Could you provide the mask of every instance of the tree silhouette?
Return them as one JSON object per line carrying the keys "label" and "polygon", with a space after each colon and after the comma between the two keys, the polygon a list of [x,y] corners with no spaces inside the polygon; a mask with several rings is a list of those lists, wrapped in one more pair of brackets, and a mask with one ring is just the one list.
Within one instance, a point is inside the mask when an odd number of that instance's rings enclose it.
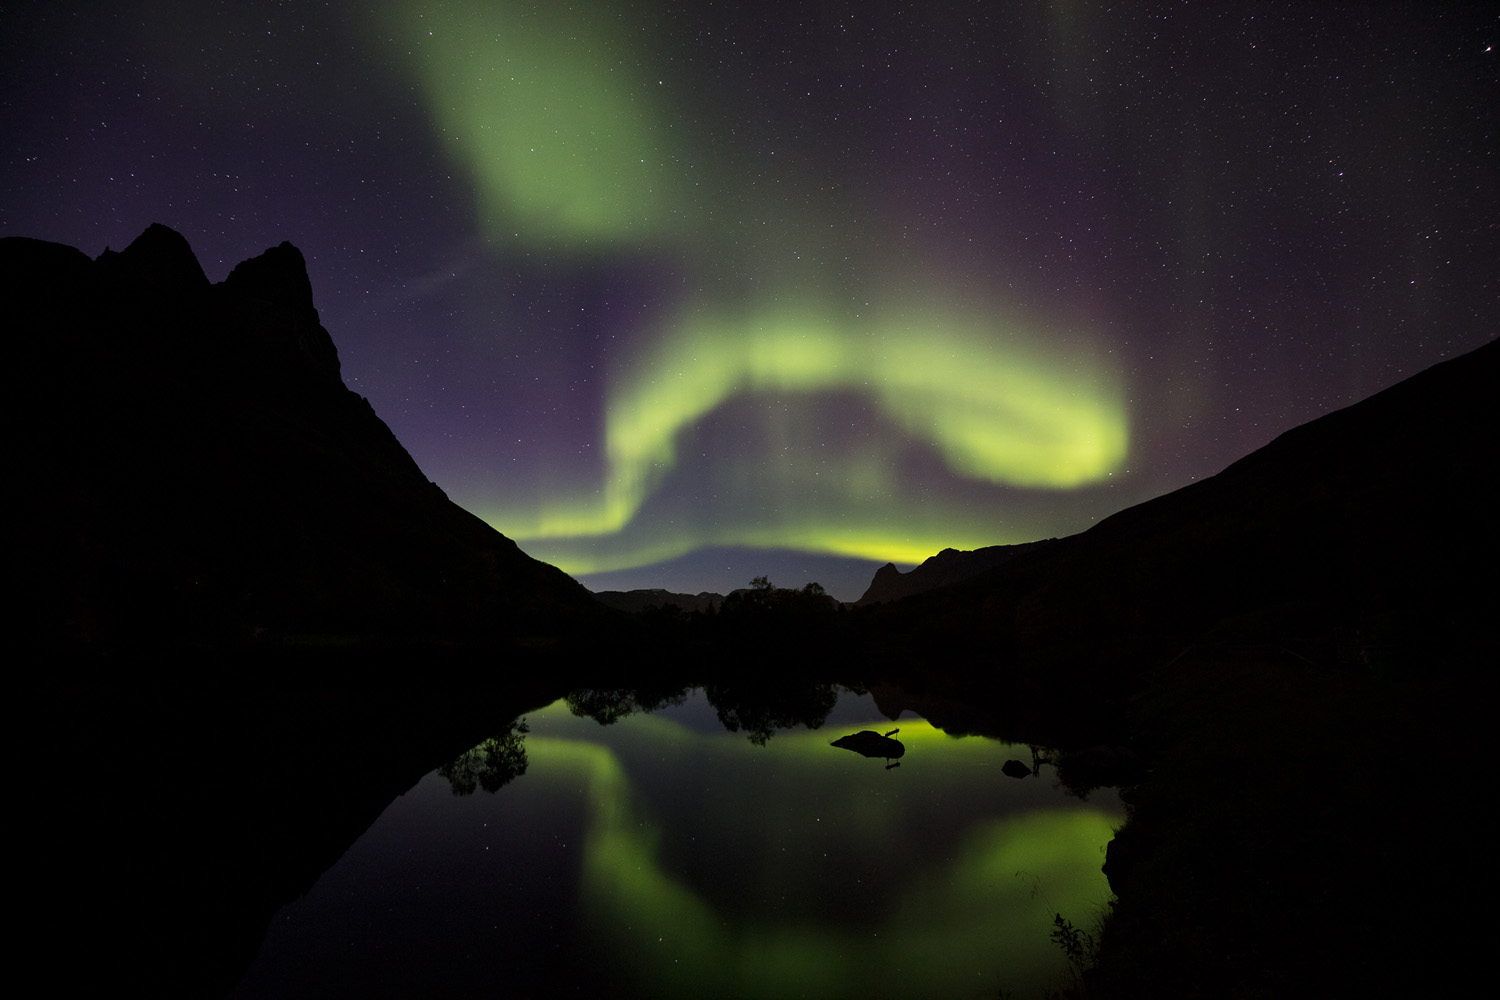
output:
{"label": "tree silhouette", "polygon": [[478,786],[487,792],[493,793],[513,779],[525,773],[528,763],[523,739],[530,729],[523,718],[514,722],[505,733],[488,739],[436,771],[439,775],[449,781],[453,795],[460,796],[472,794]]}

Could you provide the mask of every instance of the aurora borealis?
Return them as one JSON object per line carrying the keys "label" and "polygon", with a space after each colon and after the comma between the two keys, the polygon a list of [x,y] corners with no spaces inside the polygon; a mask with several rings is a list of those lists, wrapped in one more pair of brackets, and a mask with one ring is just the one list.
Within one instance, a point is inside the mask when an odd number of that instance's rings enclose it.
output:
{"label": "aurora borealis", "polygon": [[1102,3],[804,4],[447,3],[5,5],[0,14],[6,85],[0,97],[0,232],[70,243],[95,256],[161,221],[187,236],[212,279],[285,238],[306,254],[320,316],[340,349],[344,375],[450,497],[592,587],[728,591],[763,573],[790,587],[816,578],[842,599],[857,597],[875,564],[1080,531],[1121,508],[1211,474],[1290,428],[1493,338],[1500,304],[1496,16],[1485,4]]}

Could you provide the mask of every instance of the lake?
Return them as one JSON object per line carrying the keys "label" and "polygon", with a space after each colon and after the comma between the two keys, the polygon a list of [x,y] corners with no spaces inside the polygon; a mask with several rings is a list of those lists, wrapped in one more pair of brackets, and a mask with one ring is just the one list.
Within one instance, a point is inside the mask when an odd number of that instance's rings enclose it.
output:
{"label": "lake", "polygon": [[[493,792],[455,793],[455,782],[433,771],[397,799],[306,895],[279,910],[234,997],[496,995],[830,997],[1027,995],[1069,981],[1064,955],[1049,939],[1055,913],[1091,929],[1110,896],[1101,868],[1106,845],[1124,814],[1117,796],[1106,788],[1081,801],[1057,787],[1052,766],[1019,781],[1001,774],[1007,759],[1032,763],[1031,750],[980,736],[951,737],[909,712],[891,722],[868,694],[842,691],[822,726],[730,732],[701,688],[654,711],[630,713],[608,725],[574,713],[563,700],[525,717],[526,732],[498,745],[503,766],[519,767],[516,750],[524,747],[524,772]],[[897,761],[830,746],[831,740],[865,729],[896,734],[905,751]]]}

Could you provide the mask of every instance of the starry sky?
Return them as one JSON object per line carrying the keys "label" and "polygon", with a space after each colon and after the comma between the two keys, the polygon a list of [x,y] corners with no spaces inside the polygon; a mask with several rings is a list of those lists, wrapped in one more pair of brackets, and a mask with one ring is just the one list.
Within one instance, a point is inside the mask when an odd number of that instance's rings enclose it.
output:
{"label": "starry sky", "polygon": [[1500,307],[1500,13],[1486,3],[891,2],[409,2],[0,3],[0,235],[53,239],[97,256],[162,221],[189,239],[211,280],[284,239],[304,251],[323,323],[339,348],[346,385],[368,398],[427,474],[457,502],[593,588],[729,592],[761,574],[786,587],[813,581],[852,601],[887,560],[905,568],[939,551],[1073,534],[1118,510],[1209,475],[1287,430],[1494,338]]}

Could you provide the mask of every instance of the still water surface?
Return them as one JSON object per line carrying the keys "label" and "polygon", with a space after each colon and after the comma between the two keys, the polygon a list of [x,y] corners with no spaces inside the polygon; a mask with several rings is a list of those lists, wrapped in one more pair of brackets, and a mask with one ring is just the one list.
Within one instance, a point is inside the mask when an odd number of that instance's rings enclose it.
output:
{"label": "still water surface", "polygon": [[[1063,957],[1048,939],[1055,912],[1091,927],[1110,894],[1100,870],[1105,845],[1124,814],[1112,791],[1081,801],[1056,788],[1050,766],[1037,778],[1014,780],[1000,773],[1006,759],[1032,760],[1029,750],[980,737],[951,738],[917,717],[883,719],[869,696],[845,692],[821,728],[777,731],[762,747],[724,728],[700,690],[683,703],[606,725],[572,715],[563,701],[527,717],[526,772],[495,792],[456,796],[448,780],[433,772],[395,801],[306,896],[278,912],[236,997],[497,995],[827,997],[1034,995],[1037,988],[1066,982]],[[906,751],[897,767],[829,745],[831,740],[862,729],[896,729]]]}

